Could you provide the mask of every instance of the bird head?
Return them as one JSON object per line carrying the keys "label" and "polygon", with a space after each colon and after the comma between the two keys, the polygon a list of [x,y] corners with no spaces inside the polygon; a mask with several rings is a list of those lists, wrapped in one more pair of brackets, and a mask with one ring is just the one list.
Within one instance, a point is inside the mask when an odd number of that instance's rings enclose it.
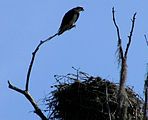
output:
{"label": "bird head", "polygon": [[79,6],[73,9],[78,12],[84,11],[84,8]]}

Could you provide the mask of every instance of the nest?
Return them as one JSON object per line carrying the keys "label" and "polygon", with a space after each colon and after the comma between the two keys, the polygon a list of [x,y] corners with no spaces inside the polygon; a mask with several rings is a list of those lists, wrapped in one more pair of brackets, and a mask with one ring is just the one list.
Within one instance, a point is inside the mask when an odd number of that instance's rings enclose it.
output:
{"label": "nest", "polygon": [[[118,120],[115,118],[118,118],[118,114],[116,114],[118,102],[117,103],[118,88],[118,84],[113,83],[108,80],[103,79],[99,77],[93,77],[88,75],[88,74],[81,72],[80,72],[75,75],[76,74],[69,74],[65,76],[55,76],[56,80],[58,81],[58,85],[55,85],[55,90],[52,91],[50,96],[46,98],[46,104],[48,109],[49,115],[49,119],[52,120]],[[144,104],[143,99],[138,96],[131,88],[127,87],[126,89],[127,97],[128,104],[127,113],[128,120],[142,120],[143,118],[143,106]],[[63,80],[63,82],[60,81]]]}

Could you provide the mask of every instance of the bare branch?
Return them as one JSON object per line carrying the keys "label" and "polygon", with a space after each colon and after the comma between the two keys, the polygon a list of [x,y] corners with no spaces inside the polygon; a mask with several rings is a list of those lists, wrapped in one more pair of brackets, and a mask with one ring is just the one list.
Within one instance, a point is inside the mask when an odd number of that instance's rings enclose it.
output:
{"label": "bare branch", "polygon": [[57,33],[47,39],[43,41],[40,41],[40,42],[35,49],[32,54],[32,56],[31,60],[27,74],[26,83],[25,90],[20,89],[14,86],[9,82],[11,81],[8,81],[8,87],[13,90],[18,92],[19,93],[23,94],[32,105],[34,107],[35,111],[34,112],[43,120],[48,120],[44,114],[42,113],[41,109],[40,109],[35,101],[31,95],[29,94],[28,89],[29,85],[29,81],[31,73],[31,72],[35,58],[36,54],[38,51],[41,45],[43,45],[43,43],[47,42],[53,38],[58,35]]}
{"label": "bare branch", "polygon": [[124,56],[126,60],[128,52],[130,44],[131,44],[131,43],[132,38],[131,40],[133,32],[134,28],[135,22],[136,17],[135,19],[136,13],[134,13],[132,21],[132,27],[130,33],[129,37],[128,35],[129,40],[127,44],[127,45]]}
{"label": "bare branch", "polygon": [[32,55],[32,57],[29,67],[27,74],[26,82],[26,86],[25,90],[28,91],[29,83],[30,76],[33,65],[35,58],[36,54],[40,47],[43,43],[47,42],[53,38],[58,35],[57,33],[52,36],[43,41],[40,41],[40,42],[33,52]]}
{"label": "bare branch", "polygon": [[24,94],[24,90],[22,90],[14,86],[9,82],[11,81],[8,81],[8,85],[10,86],[7,86],[11,89],[16,91],[22,94]]}
{"label": "bare branch", "polygon": [[118,58],[118,62],[120,65],[122,58],[123,60],[124,55],[123,57],[123,52],[121,40],[119,27],[118,26],[116,22],[115,15],[115,11],[113,6],[112,10],[113,18],[113,22],[116,28],[118,40],[118,45],[117,43],[118,49],[117,47]]}
{"label": "bare branch", "polygon": [[148,42],[147,37],[148,36],[144,35],[146,42],[146,43],[148,47]]}
{"label": "bare branch", "polygon": [[[144,86],[145,99],[144,108],[144,120],[148,120],[148,70],[147,70],[145,83]],[[148,69],[148,65],[147,63],[147,67]],[[146,37],[146,36],[145,35],[145,37]]]}
{"label": "bare branch", "polygon": [[33,98],[29,93],[28,91],[22,90],[14,86],[9,82],[11,81],[8,81],[8,85],[10,85],[8,87],[13,90],[18,92],[19,93],[23,94],[32,105],[34,107],[35,111],[34,112],[43,120],[48,120],[44,114],[43,114],[41,110],[38,106]]}
{"label": "bare branch", "polygon": [[135,19],[136,14],[136,12],[133,16],[132,23],[132,28],[131,29],[129,37],[128,35],[129,40],[127,44],[126,49],[124,55],[124,59],[123,57],[121,66],[120,81],[120,85],[119,90],[120,92],[124,89],[127,75],[127,63],[126,65],[127,60],[127,56],[129,48],[131,43],[133,31],[134,29],[135,21],[136,17]]}
{"label": "bare branch", "polygon": [[117,110],[118,109],[116,114],[119,114],[121,120],[126,120],[127,116],[127,105],[128,107],[127,97],[125,89],[126,78],[127,74],[127,56],[129,48],[131,43],[133,31],[134,30],[135,20],[136,12],[133,16],[132,23],[132,27],[130,33],[128,37],[129,39],[127,40],[129,40],[126,47],[125,53],[123,53],[123,49],[122,48],[120,35],[119,28],[116,22],[114,12],[115,14],[114,8],[112,8],[113,20],[115,26],[117,30],[118,42],[118,46],[117,50],[118,54],[118,61],[121,65],[120,78],[119,90],[118,97],[118,106]]}

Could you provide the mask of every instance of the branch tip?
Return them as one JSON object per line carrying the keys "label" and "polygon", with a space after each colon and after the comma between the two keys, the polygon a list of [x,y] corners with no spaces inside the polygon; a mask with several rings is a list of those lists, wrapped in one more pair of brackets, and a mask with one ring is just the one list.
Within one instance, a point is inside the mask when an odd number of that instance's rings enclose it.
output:
{"label": "branch tip", "polygon": [[145,40],[148,47],[148,40],[146,34],[144,34]]}
{"label": "branch tip", "polygon": [[135,17],[137,14],[137,12],[135,12],[134,15]]}
{"label": "branch tip", "polygon": [[112,12],[116,12],[114,10],[114,6],[112,9]]}

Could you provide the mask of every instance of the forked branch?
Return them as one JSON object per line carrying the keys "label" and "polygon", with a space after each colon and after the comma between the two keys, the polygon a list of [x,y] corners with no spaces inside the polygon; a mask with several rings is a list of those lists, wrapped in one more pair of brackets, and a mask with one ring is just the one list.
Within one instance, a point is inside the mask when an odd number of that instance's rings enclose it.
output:
{"label": "forked branch", "polygon": [[113,18],[113,22],[116,28],[118,40],[118,45],[117,43],[118,49],[117,47],[118,57],[118,63],[121,64],[120,77],[119,89],[118,94],[118,107],[117,114],[119,114],[120,118],[116,118],[122,120],[126,120],[127,116],[127,109],[128,105],[126,92],[125,89],[126,80],[127,72],[127,56],[129,49],[132,39],[133,29],[134,31],[135,20],[136,12],[133,16],[132,21],[132,25],[129,36],[128,37],[128,41],[125,52],[123,52],[122,44],[121,43],[121,39],[120,35],[119,28],[116,22],[115,15],[114,6],[112,9]]}
{"label": "forked branch", "polygon": [[13,90],[18,92],[24,95],[30,103],[31,103],[35,110],[34,112],[43,120],[48,120],[44,114],[43,114],[41,110],[38,106],[33,98],[29,93],[29,92],[18,88],[14,86],[9,82],[11,81],[8,81],[8,85],[10,85],[8,87]]}
{"label": "forked branch", "polygon": [[30,96],[29,89],[29,82],[32,69],[35,59],[36,54],[41,46],[42,44],[43,46],[43,43],[47,42],[56,36],[57,36],[57,33],[52,36],[43,41],[40,41],[40,42],[35,49],[32,54],[31,62],[30,62],[27,74],[26,83],[25,90],[23,90],[11,84],[9,80],[8,83],[8,87],[13,90],[18,92],[19,93],[23,94],[32,105],[33,106],[35,110],[34,112],[43,120],[48,120],[41,110],[38,106],[37,104],[31,95]]}
{"label": "forked branch", "polygon": [[120,90],[124,87],[126,78],[127,71],[126,67],[127,69],[127,65],[126,64],[128,51],[132,40],[132,36],[134,28],[135,23],[135,19],[136,13],[134,13],[132,20],[132,25],[129,36],[128,37],[128,41],[125,52],[124,54],[123,49],[122,47],[120,34],[118,25],[117,25],[115,17],[115,11],[113,6],[112,10],[113,18],[113,22],[116,28],[118,39],[118,46],[117,44],[118,48],[117,51],[119,56],[118,57],[118,62],[121,63],[121,67],[120,78]]}
{"label": "forked branch", "polygon": [[[144,120],[148,120],[148,62],[147,65],[147,69],[146,78],[144,86],[145,99],[144,108]],[[148,45],[148,40],[146,34],[144,35],[146,42],[147,47]]]}

